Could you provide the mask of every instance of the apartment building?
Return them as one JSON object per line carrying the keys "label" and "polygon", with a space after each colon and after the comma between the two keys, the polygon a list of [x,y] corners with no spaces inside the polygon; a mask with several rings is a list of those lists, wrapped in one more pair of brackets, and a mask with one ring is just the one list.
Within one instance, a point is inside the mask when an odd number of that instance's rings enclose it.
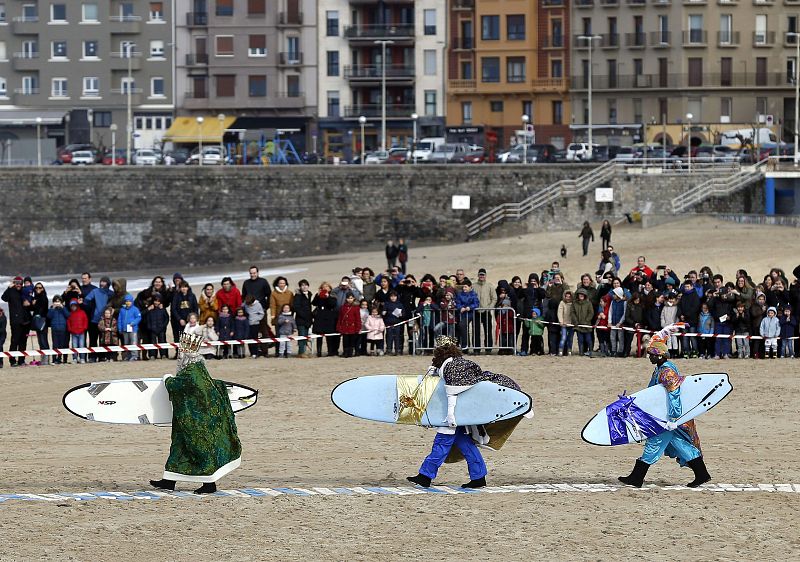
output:
{"label": "apartment building", "polygon": [[55,0],[51,2],[8,2],[0,4],[0,134],[5,139],[21,140],[36,138],[37,118],[42,138],[55,140],[57,144],[88,142],[111,147],[113,126],[118,147],[125,147],[128,118],[132,121],[131,139],[134,146],[152,146],[170,125],[174,107],[171,52],[172,22],[171,3],[161,1],[106,1],[88,0],[77,2]]}
{"label": "apartment building", "polygon": [[569,122],[570,108],[568,92],[570,66],[569,53],[569,0],[449,0],[447,122],[451,135],[461,140],[502,148],[526,138],[529,142],[552,143],[560,147],[569,141]]}
{"label": "apartment building", "polygon": [[[776,132],[788,139],[794,135],[794,82],[797,70],[797,37],[800,3],[796,0],[574,0],[572,11],[572,64],[574,69],[571,90],[573,108],[572,127],[577,137],[585,138],[589,119],[588,100],[589,73],[592,77],[592,121],[595,138],[610,144],[626,144],[643,139],[660,141],[662,126],[669,126],[666,141],[670,143],[682,142],[691,126],[693,141],[714,142],[720,131],[758,122],[764,126],[774,126]],[[593,36],[590,65],[588,36]]]}
{"label": "apartment building", "polygon": [[[318,129],[321,144],[320,151],[326,155],[348,158],[358,155],[362,147],[360,117],[364,116],[364,148],[369,151],[383,146],[383,117],[385,108],[386,147],[413,145],[415,129],[418,138],[443,135],[444,122],[444,69],[446,13],[443,4],[433,0],[329,0],[319,3],[319,57],[320,63]],[[386,95],[382,98],[384,79]]]}
{"label": "apartment building", "polygon": [[[193,118],[204,117],[206,122],[216,123],[219,115],[225,128],[234,125],[243,135],[229,140],[256,140],[264,135],[271,140],[277,129],[283,130],[299,150],[305,148],[311,135],[310,121],[316,112],[317,98],[316,0],[283,0],[273,3],[262,0],[177,0],[176,40],[177,94],[179,114]],[[170,133],[169,138],[174,142],[192,143],[198,140],[199,128],[192,119],[182,119]],[[245,138],[245,129],[252,139]]]}

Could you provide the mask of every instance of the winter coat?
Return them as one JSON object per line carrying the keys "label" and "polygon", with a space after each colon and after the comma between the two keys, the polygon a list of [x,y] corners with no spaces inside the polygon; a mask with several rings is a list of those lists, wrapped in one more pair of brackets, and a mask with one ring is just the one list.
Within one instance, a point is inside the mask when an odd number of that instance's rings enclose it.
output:
{"label": "winter coat", "polygon": [[84,299],[84,305],[88,305],[92,309],[91,322],[97,324],[102,319],[104,311],[107,307],[111,298],[114,294],[113,289],[97,287],[90,292]]}
{"label": "winter coat", "polygon": [[696,326],[700,314],[701,302],[699,295],[695,289],[692,289],[688,292],[682,293],[678,304],[679,310],[678,317],[691,326]]}
{"label": "winter coat", "polygon": [[82,335],[87,331],[89,322],[88,321],[88,317],[83,309],[77,306],[76,309],[71,311],[66,322],[68,332],[73,335]]}
{"label": "winter coat", "polygon": [[[570,317],[570,322],[576,326],[576,331],[583,333],[588,333],[592,332],[592,322],[594,315],[594,308],[591,302],[587,299],[578,299],[573,302]],[[579,327],[579,325],[585,325],[589,327]]]}
{"label": "winter coat", "polygon": [[210,317],[216,321],[217,320],[219,308],[217,299],[213,294],[211,298],[209,298],[203,293],[201,293],[198,303],[199,311],[199,324],[205,325],[206,320]]}
{"label": "winter coat", "polygon": [[332,289],[331,294],[336,300],[337,306],[336,304],[337,312],[345,304],[346,300],[347,294],[350,293],[355,297],[355,301],[358,302],[361,300],[362,296],[360,292],[354,286],[343,287],[340,285]]}
{"label": "winter coat", "polygon": [[510,308],[504,308],[496,313],[496,321],[500,334],[513,334],[515,330],[515,317],[514,310]]}
{"label": "winter coat", "polygon": [[[460,313],[461,317],[465,317],[471,319],[474,315],[474,310],[480,307],[480,302],[478,296],[472,291],[464,292],[462,291],[457,293],[455,298],[456,310]],[[463,308],[467,306],[470,310],[464,312],[460,312],[461,308]]]}
{"label": "winter coat", "polygon": [[711,313],[701,312],[698,321],[697,332],[701,334],[714,334],[714,319]]}
{"label": "winter coat", "polygon": [[751,316],[748,306],[741,314],[735,309],[733,313],[734,317],[733,324],[734,333],[739,334],[750,333],[751,327]]}
{"label": "winter coat", "polygon": [[363,282],[363,289],[362,294],[364,299],[371,303],[373,301],[376,292],[378,288],[374,280],[373,280]]}
{"label": "winter coat", "polygon": [[395,289],[398,294],[398,301],[402,303],[404,307],[405,316],[404,319],[409,319],[413,310],[415,311],[417,299],[422,298],[424,292],[417,286],[402,284]]}
{"label": "winter coat", "polygon": [[383,320],[380,316],[370,315],[365,322],[364,327],[368,332],[367,337],[368,340],[383,340],[385,329],[385,325]]}
{"label": "winter coat", "polygon": [[601,228],[601,238],[604,239],[608,240],[611,238],[612,232],[612,228],[610,224],[608,225],[603,225]]}
{"label": "winter coat", "polygon": [[794,337],[796,328],[798,323],[797,318],[791,316],[787,318],[785,315],[780,315],[780,337],[783,339],[787,338]]}
{"label": "winter coat", "polygon": [[179,291],[175,292],[170,309],[171,321],[176,324],[181,320],[187,321],[190,314],[192,313],[199,314],[199,308],[197,299],[190,289],[185,296]]}
{"label": "winter coat", "polygon": [[662,326],[668,326],[673,324],[677,322],[678,318],[678,307],[674,305],[665,304],[661,309],[660,320]]}
{"label": "winter coat", "polygon": [[[737,297],[728,291],[721,295],[718,292],[717,295],[709,298],[707,302],[710,311],[713,316],[716,323],[720,323],[729,326],[732,320],[733,304]],[[727,316],[725,321],[720,320],[723,316]]]}
{"label": "winter coat", "polygon": [[224,305],[228,305],[230,311],[234,312],[242,306],[242,296],[238,288],[233,284],[230,290],[226,291],[222,288],[219,289],[215,295],[217,300],[218,307],[220,308]]}
{"label": "winter coat", "polygon": [[[259,301],[255,300],[252,304],[245,304],[244,307],[248,320],[249,326],[259,325],[265,316],[265,312]],[[275,295],[274,291],[272,294]]]}
{"label": "winter coat", "polygon": [[[110,298],[108,303],[114,310],[115,317],[124,304],[124,298],[128,293],[126,288],[127,286],[127,278],[116,278],[111,282],[113,293]],[[65,305],[70,301],[64,300]],[[169,301],[162,301],[167,305]]]}
{"label": "winter coat", "polygon": [[161,308],[155,307],[145,312],[144,323],[149,332],[155,335],[165,333],[169,324],[169,317],[167,311],[163,307]]}
{"label": "winter coat", "polygon": [[269,301],[270,305],[270,312],[273,326],[277,326],[277,319],[282,314],[283,306],[288,304],[292,310],[293,304],[294,295],[288,287],[287,287],[282,291],[276,287],[274,287],[271,293]]}
{"label": "winter coat", "polygon": [[[258,276],[255,280],[249,279],[244,281],[242,285],[241,298],[243,299],[252,294],[262,305],[265,310],[268,308],[270,296],[272,291],[267,280]],[[230,310],[235,311],[235,309]]]}
{"label": "winter coat", "polygon": [[612,326],[619,326],[624,322],[627,305],[627,301],[619,299],[616,299],[612,297],[609,308],[609,314],[608,323]]}
{"label": "winter coat", "polygon": [[393,302],[390,300],[384,304],[382,315],[386,326],[393,326],[402,322],[406,314],[404,305],[398,300]]}
{"label": "winter coat", "polygon": [[52,331],[57,332],[67,332],[67,323],[70,313],[68,309],[62,306],[63,307],[52,307],[48,310],[47,317]]}
{"label": "winter coat", "polygon": [[297,326],[302,327],[310,328],[313,322],[312,303],[313,294],[310,292],[304,294],[302,291],[298,290],[295,294],[293,299],[292,306],[294,313]]}
{"label": "winter coat", "polygon": [[233,337],[233,315],[228,314],[224,316],[221,313],[218,319],[217,331],[220,337],[223,341],[227,340]]}
{"label": "winter coat", "polygon": [[[276,324],[277,330],[277,334],[280,336],[289,336],[294,334],[297,330],[297,325],[295,319],[291,313],[282,313],[278,315]],[[273,290],[273,296],[275,293]]]}
{"label": "winter coat", "polygon": [[762,319],[766,317],[767,309],[766,305],[763,307],[756,302],[754,302],[749,311],[751,320],[750,327],[750,334],[754,335],[756,334],[760,334],[760,327]]}
{"label": "winter coat", "polygon": [[542,336],[544,332],[544,324],[539,317],[535,318],[527,319],[523,321],[529,332],[531,336]]}
{"label": "winter coat", "polygon": [[562,300],[559,304],[557,314],[558,322],[561,324],[571,324],[573,302],[566,302],[566,300]]}
{"label": "winter coat", "polygon": [[[142,318],[139,310],[135,305],[131,305],[130,308],[123,306],[119,313],[117,322],[120,333],[128,332],[128,324],[133,328],[129,331],[137,332]],[[133,297],[128,294],[125,299],[130,299],[131,303],[133,301]]]}
{"label": "winter coat", "polygon": [[358,334],[361,330],[361,319],[359,306],[355,304],[348,304],[346,303],[340,308],[336,326],[336,331],[344,335],[349,335]]}
{"label": "winter coat", "polygon": [[[119,345],[119,336],[117,326],[117,320],[112,317],[111,319],[101,318],[98,324],[98,344],[104,346],[112,346]],[[109,327],[110,331],[105,330]]]}
{"label": "winter coat", "polygon": [[635,303],[631,301],[627,303],[625,318],[623,325],[629,327],[636,327],[644,324],[645,311],[641,303]]}
{"label": "winter coat", "polygon": [[29,306],[23,305],[22,291],[14,287],[9,287],[4,292],[0,298],[4,301],[8,303],[8,317],[10,325],[26,325],[30,324],[31,318]]}
{"label": "winter coat", "polygon": [[415,310],[415,314],[420,317],[418,321],[421,327],[425,327],[432,328],[439,322],[441,317],[438,305],[433,303],[430,305],[426,305],[421,303]]}
{"label": "winter coat", "polygon": [[760,330],[760,335],[765,338],[778,338],[781,334],[781,328],[779,319],[775,316],[771,318],[769,316],[765,316],[761,321]]}
{"label": "winter coat", "polygon": [[234,339],[241,340],[249,338],[249,334],[250,324],[247,316],[240,317],[238,315],[234,317],[233,324]]}
{"label": "winter coat", "polygon": [[313,315],[313,331],[317,334],[324,334],[336,332],[336,325],[338,317],[336,298],[330,294],[323,298],[318,292],[312,299],[312,305],[315,307]]}
{"label": "winter coat", "polygon": [[473,285],[473,291],[477,296],[480,304],[480,308],[493,308],[497,297],[494,286],[487,280],[486,282],[476,281]]}

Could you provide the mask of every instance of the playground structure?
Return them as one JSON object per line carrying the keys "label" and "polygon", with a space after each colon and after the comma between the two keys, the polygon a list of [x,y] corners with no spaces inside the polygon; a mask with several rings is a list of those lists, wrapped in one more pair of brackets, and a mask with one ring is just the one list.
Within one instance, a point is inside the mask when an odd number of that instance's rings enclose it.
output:
{"label": "playground structure", "polygon": [[275,129],[274,138],[269,139],[267,133],[262,131],[258,140],[244,141],[246,130],[242,129],[225,129],[226,134],[237,134],[242,141],[222,143],[226,150],[226,164],[233,165],[259,165],[263,166],[274,165],[303,164],[304,162],[290,138],[282,138],[282,136],[300,132],[300,129]]}

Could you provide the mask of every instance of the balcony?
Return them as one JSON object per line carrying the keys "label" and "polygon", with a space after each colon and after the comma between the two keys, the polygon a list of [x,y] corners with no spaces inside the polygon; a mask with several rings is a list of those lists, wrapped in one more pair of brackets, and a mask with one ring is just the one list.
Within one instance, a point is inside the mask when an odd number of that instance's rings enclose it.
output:
{"label": "balcony", "polygon": [[[382,104],[362,104],[360,105],[348,106],[344,108],[344,116],[347,118],[357,118],[363,116],[370,118],[382,117]],[[396,118],[405,118],[410,119],[411,114],[415,113],[416,107],[414,104],[386,104],[386,116]]]}
{"label": "balcony", "polygon": [[34,71],[40,69],[39,60],[39,52],[17,52],[13,54],[12,65],[13,70],[18,71]]}
{"label": "balcony", "polygon": [[626,46],[632,49],[643,48],[646,46],[646,34],[643,32],[637,32],[633,33],[626,33]]}
{"label": "balcony", "polygon": [[20,16],[18,17],[14,17],[11,23],[11,33],[17,35],[34,35],[39,33],[39,28],[38,24],[39,20],[38,16]]}
{"label": "balcony", "polygon": [[574,4],[573,5],[577,8],[593,8],[594,6],[594,0],[575,0]]}
{"label": "balcony", "polygon": [[757,31],[753,33],[753,47],[760,48],[769,48],[775,46],[776,33],[773,31]]}
{"label": "balcony", "polygon": [[628,6],[632,8],[642,8],[646,7],[647,1],[648,0],[626,0],[627,7]]}
{"label": "balcony", "polygon": [[142,104],[143,92],[142,88],[132,87],[130,88],[116,88],[110,90],[111,98],[111,103],[122,105],[127,104],[129,97],[131,105],[138,105]]}
{"label": "balcony", "polygon": [[[375,83],[381,82],[383,74],[383,65],[348,65],[344,67],[344,77],[352,82]],[[416,76],[415,66],[393,65],[387,65],[385,71],[386,81],[394,83],[399,82],[413,82]]]}
{"label": "balcony", "polygon": [[671,44],[671,33],[667,31],[659,31],[655,32],[650,32],[650,45],[654,48],[669,48]]}
{"label": "balcony", "polygon": [[141,17],[132,15],[117,15],[109,17],[108,31],[112,34],[139,34],[141,31]]}
{"label": "balcony", "polygon": [[799,38],[795,35],[791,35],[791,33],[797,33],[795,32],[784,32],[784,47],[796,47]]}
{"label": "balcony", "polygon": [[18,88],[13,91],[12,103],[16,105],[23,106],[39,103],[39,98],[40,90],[37,88]]}
{"label": "balcony", "polygon": [[611,8],[612,7],[618,7],[619,5],[619,0],[600,0],[600,5],[603,7]]}
{"label": "balcony", "polygon": [[717,32],[717,43],[718,47],[723,48],[734,48],[740,46],[740,32],[727,30]]}
{"label": "balcony", "polygon": [[561,49],[565,47],[565,39],[563,35],[558,35],[554,36],[540,36],[540,48],[545,49]]}
{"label": "balcony", "polygon": [[564,78],[534,78],[531,82],[531,86],[534,92],[566,92],[569,85],[568,79]]}
{"label": "balcony", "polygon": [[306,105],[306,97],[299,92],[280,92],[276,95],[268,96],[263,105],[268,108],[283,109],[303,109]]}
{"label": "balcony", "polygon": [[414,41],[415,29],[413,24],[378,24],[374,25],[359,25],[345,26],[343,35],[353,42],[360,41],[369,42],[382,39],[390,39],[399,42],[409,43]]}
{"label": "balcony", "polygon": [[[786,74],[779,71],[771,73],[705,73],[700,76],[692,76],[688,74],[662,74],[620,75],[613,77],[602,75],[593,76],[592,81],[593,90],[606,90],[667,89],[702,89],[709,90],[731,88],[753,89],[759,87],[782,88],[792,88],[792,82]],[[579,76],[571,78],[571,89],[581,91],[588,90],[588,82],[586,77]]]}
{"label": "balcony", "polygon": [[473,93],[476,91],[477,83],[476,79],[452,79],[448,81],[448,93],[452,94],[467,93]]}
{"label": "balcony", "polygon": [[775,4],[775,0],[753,0],[753,2],[752,2],[754,6],[771,6]]}
{"label": "balcony", "polygon": [[543,6],[546,7],[563,7],[564,5],[564,0],[543,0]]}
{"label": "balcony", "polygon": [[669,7],[671,4],[671,0],[652,0],[650,4],[656,7]]}
{"label": "balcony", "polygon": [[278,67],[297,67],[302,66],[303,62],[303,53],[299,52],[280,52],[279,55]]}
{"label": "balcony", "polygon": [[209,54],[186,54],[186,66],[188,67],[207,66],[209,62]]}
{"label": "balcony", "polygon": [[208,12],[188,12],[186,15],[186,25],[191,28],[196,27],[207,27],[208,23]]}
{"label": "balcony", "polygon": [[[600,37],[599,44],[600,48],[609,50],[612,49],[618,49],[620,44],[620,33],[609,33],[607,34],[601,34]],[[587,43],[584,39],[583,44]]]}
{"label": "balcony", "polygon": [[278,26],[283,27],[302,26],[303,22],[303,12],[280,12],[278,20]]}
{"label": "balcony", "polygon": [[451,42],[451,50],[471,50],[475,48],[475,41],[474,37],[456,37]]}
{"label": "balcony", "polygon": [[129,69],[132,71],[140,70],[142,65],[141,60],[141,52],[137,51],[133,51],[129,57],[127,52],[114,52],[110,53],[110,66],[111,70],[121,70],[126,71]]}
{"label": "balcony", "polygon": [[707,33],[705,30],[693,29],[694,30],[683,31],[683,47],[707,47]]}
{"label": "balcony", "polygon": [[475,0],[452,0],[451,5],[451,9],[455,11],[466,10],[473,10],[475,7]]}

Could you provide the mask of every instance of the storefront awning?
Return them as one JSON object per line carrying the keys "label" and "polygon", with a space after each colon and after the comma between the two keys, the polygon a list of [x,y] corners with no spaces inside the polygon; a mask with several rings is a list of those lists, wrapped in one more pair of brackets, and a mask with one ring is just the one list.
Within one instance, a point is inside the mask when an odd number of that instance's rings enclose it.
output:
{"label": "storefront awning", "polygon": [[[642,124],[612,124],[594,123],[591,128],[593,130],[638,130],[642,128]],[[570,124],[569,126],[570,130],[588,130],[589,126],[586,124]]]}
{"label": "storefront awning", "polygon": [[41,117],[41,125],[60,125],[63,121],[66,111],[64,110],[56,110],[46,111],[38,110],[34,111],[30,110],[0,110],[0,126],[28,126],[37,124],[37,117]]}
{"label": "storefront awning", "polygon": [[203,122],[199,124],[196,117],[176,117],[171,126],[164,136],[164,140],[176,143],[199,143],[218,144],[222,143],[224,132],[233,124],[236,119],[234,116],[226,116],[222,121],[215,115],[203,116]]}

